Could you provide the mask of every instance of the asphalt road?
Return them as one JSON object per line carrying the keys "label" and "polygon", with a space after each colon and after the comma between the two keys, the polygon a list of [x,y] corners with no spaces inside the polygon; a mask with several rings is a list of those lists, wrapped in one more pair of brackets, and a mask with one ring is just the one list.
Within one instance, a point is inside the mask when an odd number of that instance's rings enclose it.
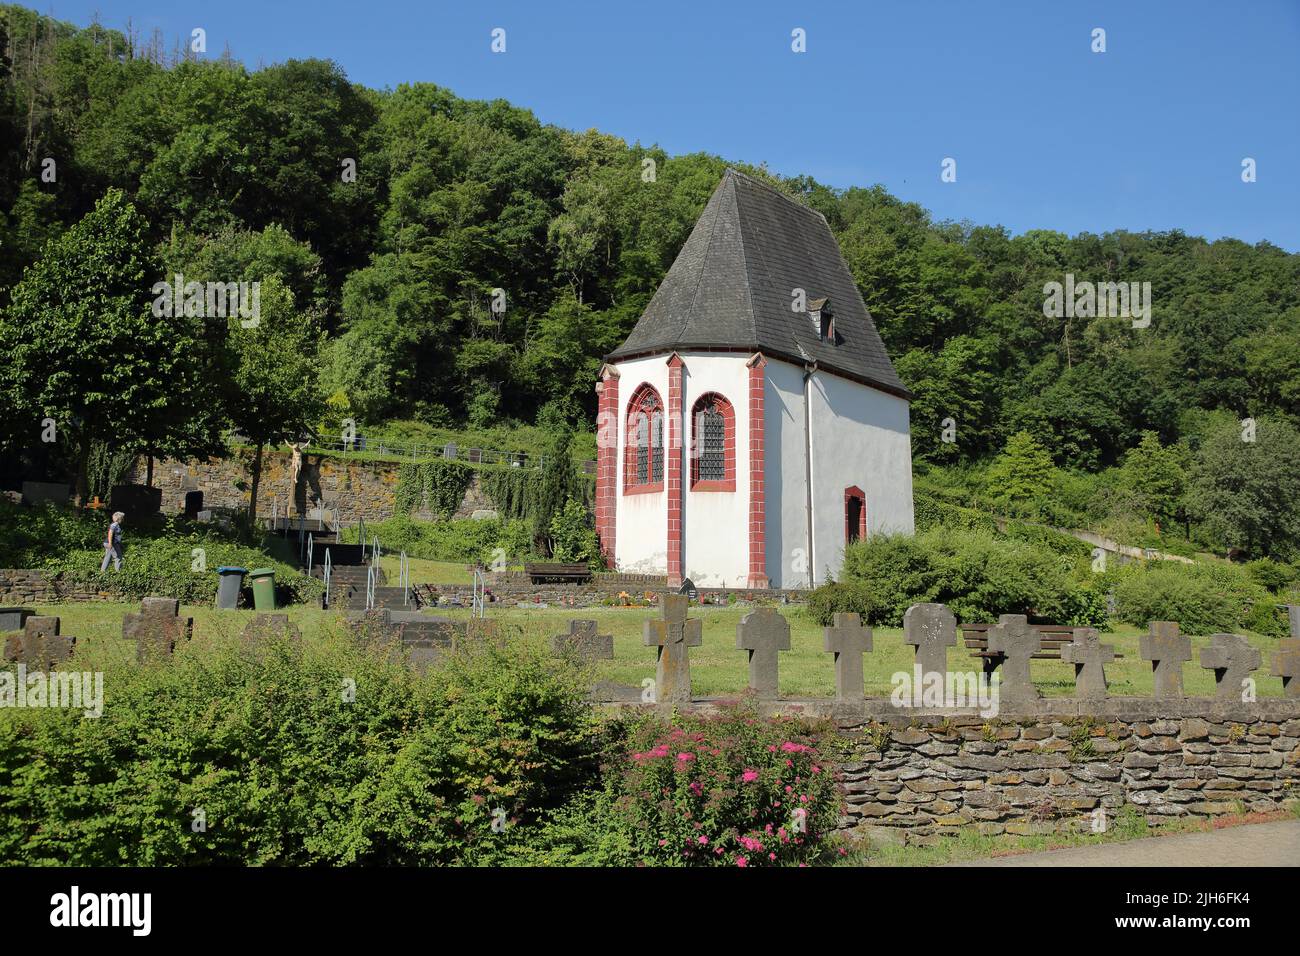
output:
{"label": "asphalt road", "polygon": [[1078,847],[956,863],[951,866],[1133,867],[1153,866],[1166,867],[1237,867],[1300,866],[1300,819],[1236,826],[1210,831],[1140,839],[1127,842]]}

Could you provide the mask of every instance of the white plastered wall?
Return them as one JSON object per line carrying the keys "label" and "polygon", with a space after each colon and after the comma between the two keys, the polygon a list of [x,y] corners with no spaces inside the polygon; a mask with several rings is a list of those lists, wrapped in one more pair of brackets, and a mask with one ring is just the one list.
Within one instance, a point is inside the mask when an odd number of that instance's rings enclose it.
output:
{"label": "white plastered wall", "polygon": [[627,439],[626,419],[629,403],[641,384],[648,383],[657,390],[667,415],[668,391],[668,375],[667,356],[660,355],[620,363],[615,366],[619,374],[618,440],[616,462],[617,475],[615,525],[615,557],[617,570],[632,573],[665,574],[667,567],[666,543],[667,511],[666,487],[667,461],[665,456],[665,490],[657,493],[624,495],[624,458]]}

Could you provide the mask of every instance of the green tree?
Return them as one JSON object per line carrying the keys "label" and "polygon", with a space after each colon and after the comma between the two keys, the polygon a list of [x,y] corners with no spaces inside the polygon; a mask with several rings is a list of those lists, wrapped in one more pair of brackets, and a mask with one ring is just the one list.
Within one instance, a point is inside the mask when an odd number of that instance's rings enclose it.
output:
{"label": "green tree", "polygon": [[84,500],[88,492],[88,457],[96,443],[118,450],[138,450],[161,443],[181,450],[201,443],[210,420],[196,423],[200,384],[186,367],[196,342],[191,322],[155,314],[151,289],[163,270],[149,250],[144,219],[120,191],[110,190],[81,221],[47,244],[39,261],[27,270],[0,322],[0,351],[6,358],[0,369],[0,390],[34,438],[41,433],[44,418],[54,420],[60,441],[75,466],[77,495]]}
{"label": "green tree", "polygon": [[1189,510],[1222,545],[1243,547],[1252,555],[1289,556],[1300,546],[1300,432],[1284,420],[1262,418],[1256,422],[1253,437],[1246,425],[1228,424],[1209,434],[1196,455],[1191,472],[1187,497]]}
{"label": "green tree", "polygon": [[1149,520],[1170,524],[1176,520],[1182,508],[1187,478],[1183,451],[1176,446],[1164,447],[1155,432],[1144,432],[1138,445],[1127,453],[1120,470],[1121,484],[1133,494]]}
{"label": "green tree", "polygon": [[989,467],[986,477],[989,492],[994,501],[1017,511],[1037,511],[1036,505],[1053,489],[1055,471],[1050,454],[1029,432],[1021,431],[1011,436],[1002,452]]}
{"label": "green tree", "polygon": [[228,345],[233,389],[229,415],[236,428],[255,445],[248,516],[250,523],[255,519],[265,444],[299,439],[327,410],[318,382],[316,365],[320,339],[319,330],[295,309],[292,293],[275,273],[260,281],[260,316],[255,326],[246,328],[238,318],[230,321]]}

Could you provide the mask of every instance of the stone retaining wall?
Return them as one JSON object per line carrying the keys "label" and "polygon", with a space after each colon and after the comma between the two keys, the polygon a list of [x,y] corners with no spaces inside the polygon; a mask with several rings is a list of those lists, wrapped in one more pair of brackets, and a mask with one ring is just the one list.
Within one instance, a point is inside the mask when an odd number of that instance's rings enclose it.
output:
{"label": "stone retaining wall", "polygon": [[[1125,806],[1154,826],[1181,819],[1286,810],[1300,803],[1300,700],[1267,698],[1248,704],[1195,698],[1159,702],[1148,698],[1111,698],[1104,701],[1052,698],[987,719],[970,710],[916,711],[876,699],[852,706],[825,700],[767,702],[759,707],[765,713],[831,717],[838,726],[845,752],[840,762],[848,804],[840,826],[877,839],[924,843],[971,825],[984,834],[1039,834],[1112,827]],[[698,703],[686,709],[705,712],[715,705]]]}
{"label": "stone retaining wall", "polygon": [[[340,519],[350,523],[360,518],[373,523],[394,517],[396,492],[401,466],[399,462],[364,460],[305,453],[296,492],[290,482],[291,455],[286,451],[265,450],[259,494],[258,517],[268,517],[326,506]],[[162,510],[168,513],[182,512],[185,492],[203,491],[205,508],[246,509],[253,451],[237,448],[227,459],[188,460],[155,460],[152,484],[163,491]],[[475,475],[453,518],[469,518],[475,510],[488,510],[493,507]],[[125,480],[143,485],[148,470],[145,458],[137,460]],[[436,516],[425,510],[417,510],[411,515],[420,520],[435,520]]]}
{"label": "stone retaining wall", "polygon": [[17,569],[0,569],[0,604],[50,604],[62,602],[109,601],[125,600],[120,594],[92,589],[80,584],[72,584],[64,580],[61,575],[48,575],[40,570]]}
{"label": "stone retaining wall", "polygon": [[[489,595],[507,607],[522,602],[581,608],[615,603],[624,592],[631,598],[644,598],[646,592],[662,591],[666,586],[666,578],[661,575],[623,573],[597,574],[587,583],[532,584],[525,571],[488,573],[486,577]],[[730,589],[698,588],[700,600],[710,604],[726,604],[730,598],[736,601],[753,603],[762,600],[801,602],[806,599],[808,591],[795,589]],[[470,605],[472,598],[472,585],[427,584],[419,586],[421,597],[426,603],[437,604],[440,598],[452,604]]]}

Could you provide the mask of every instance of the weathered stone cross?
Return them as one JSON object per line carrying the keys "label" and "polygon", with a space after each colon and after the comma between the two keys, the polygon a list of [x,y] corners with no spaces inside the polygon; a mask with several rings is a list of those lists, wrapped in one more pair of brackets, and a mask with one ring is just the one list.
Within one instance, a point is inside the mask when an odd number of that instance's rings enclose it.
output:
{"label": "weathered stone cross", "polygon": [[179,618],[179,600],[163,597],[146,597],[142,600],[140,612],[123,615],[123,638],[137,640],[137,660],[172,656],[177,642],[190,639],[193,627],[193,618]]}
{"label": "weathered stone cross", "polygon": [[1004,660],[999,695],[1002,699],[1010,701],[1037,700],[1041,695],[1031,680],[1030,661],[1033,655],[1040,652],[1042,645],[1040,632],[1028,624],[1026,615],[1001,615],[997,624],[987,631],[988,651],[1002,655]]}
{"label": "weathered stone cross", "polygon": [[1092,699],[1105,698],[1107,694],[1107,683],[1105,678],[1104,665],[1115,659],[1114,646],[1101,644],[1099,633],[1096,628],[1076,628],[1071,643],[1061,646],[1061,660],[1074,665],[1076,678],[1076,697]]}
{"label": "weathered stone cross", "polygon": [[1300,637],[1280,640],[1277,649],[1273,652],[1271,674],[1282,678],[1284,696],[1291,698],[1300,698],[1300,661]]}
{"label": "weathered stone cross", "polygon": [[873,633],[870,627],[862,627],[858,613],[835,613],[832,626],[824,628],[824,642],[825,650],[834,654],[836,698],[841,701],[861,701],[865,699],[863,674],[863,654],[873,649]]}
{"label": "weathered stone cross", "polygon": [[69,660],[73,654],[77,638],[60,634],[61,621],[59,617],[30,616],[26,618],[22,632],[10,635],[5,640],[4,659],[24,664],[31,668],[50,671],[57,664]]}
{"label": "weathered stone cross", "polygon": [[941,681],[946,681],[947,669],[947,648],[957,643],[956,618],[946,605],[935,603],[924,603],[910,606],[903,617],[904,642],[916,647],[916,663],[920,665],[923,681],[927,674],[938,673]]}
{"label": "weathered stone cross", "polygon": [[1183,685],[1182,663],[1192,659],[1190,639],[1181,633],[1177,622],[1155,621],[1149,623],[1149,633],[1139,638],[1139,655],[1152,663],[1154,678],[1154,696],[1158,698],[1180,698],[1184,696]]}
{"label": "weathered stone cross", "polygon": [[598,622],[594,620],[569,620],[567,633],[553,636],[553,648],[556,653],[572,652],[580,657],[591,660],[600,659],[614,659],[613,636],[598,634]]}
{"label": "weathered stone cross", "polygon": [[688,648],[702,645],[702,622],[688,618],[689,596],[666,592],[661,594],[661,620],[644,622],[643,634],[644,646],[657,646],[656,702],[689,702],[691,695]]}
{"label": "weathered stone cross", "polygon": [[738,624],[736,631],[736,648],[748,651],[749,673],[749,686],[759,698],[772,699],[778,697],[778,660],[780,651],[790,649],[790,627],[784,617],[773,608],[759,607],[744,616]]}
{"label": "weathered stone cross", "polygon": [[1214,670],[1216,685],[1216,697],[1241,699],[1243,692],[1243,682],[1255,670],[1261,666],[1263,656],[1244,636],[1233,634],[1219,633],[1211,636],[1211,645],[1200,650],[1201,667]]}

